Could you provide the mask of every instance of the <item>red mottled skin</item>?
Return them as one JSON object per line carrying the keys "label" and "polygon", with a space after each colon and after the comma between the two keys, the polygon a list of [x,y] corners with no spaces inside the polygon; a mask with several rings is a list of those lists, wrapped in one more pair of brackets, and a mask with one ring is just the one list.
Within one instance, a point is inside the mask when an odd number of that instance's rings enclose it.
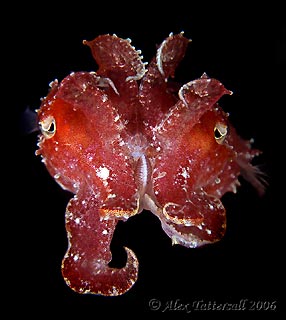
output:
{"label": "red mottled skin", "polygon": [[126,220],[144,209],[152,211],[160,220],[163,228],[174,244],[195,247],[220,240],[225,233],[226,223],[225,209],[219,199],[228,191],[235,191],[240,173],[255,186],[259,192],[263,193],[263,184],[257,177],[257,169],[251,165],[251,160],[260,152],[251,149],[250,143],[240,138],[217,102],[223,95],[231,93],[217,80],[210,78],[205,74],[200,78],[183,85],[178,91],[167,79],[174,76],[175,70],[185,53],[189,40],[181,34],[171,35],[159,46],[156,55],[147,68],[137,51],[131,46],[130,41],[109,35],[102,35],[89,42],[84,41],[90,48],[99,68],[96,72],[77,72],[69,75],[59,83],[55,80],[51,85],[51,89],[38,111],[38,117],[41,130],[37,153],[41,155],[49,172],[63,188],[75,194],[68,204],[66,212],[66,226],[69,242],[69,247],[62,263],[62,274],[67,284],[76,292],[100,294],[109,296],[123,294],[132,287],[138,277],[138,264],[135,254],[127,248],[127,264],[121,269],[108,267],[111,260],[110,244],[118,220]]}

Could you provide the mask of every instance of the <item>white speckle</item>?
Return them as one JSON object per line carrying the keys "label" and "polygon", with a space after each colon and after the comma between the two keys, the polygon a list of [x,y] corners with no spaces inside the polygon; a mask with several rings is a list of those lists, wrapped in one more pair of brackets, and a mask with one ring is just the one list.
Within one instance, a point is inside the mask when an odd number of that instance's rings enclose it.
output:
{"label": "white speckle", "polygon": [[102,98],[102,102],[106,102],[108,99],[107,95],[102,95],[102,96],[101,100]]}
{"label": "white speckle", "polygon": [[129,214],[125,214],[123,215],[124,219],[128,220],[127,219],[131,216]]}
{"label": "white speckle", "polygon": [[54,179],[59,179],[61,175],[60,173],[56,173],[54,176]]}
{"label": "white speckle", "polygon": [[206,228],[206,232],[209,234],[213,233],[212,232],[211,230],[207,229]]}
{"label": "white speckle", "polygon": [[117,122],[120,118],[119,114],[118,116],[117,114],[114,119],[114,122]]}
{"label": "white speckle", "polygon": [[77,253],[75,256],[74,254],[73,260],[76,261],[79,259],[79,255]]}
{"label": "white speckle", "polygon": [[118,295],[118,290],[114,285],[112,288],[112,294],[114,295]]}
{"label": "white speckle", "polygon": [[73,185],[74,189],[78,190],[79,186],[79,184],[80,183],[77,182],[73,183]]}
{"label": "white speckle", "polygon": [[186,168],[182,168],[182,172],[181,175],[186,179],[190,177],[190,176]]}
{"label": "white speckle", "polygon": [[108,194],[107,198],[109,199],[116,198],[116,194]]}
{"label": "white speckle", "polygon": [[49,88],[50,86],[52,89],[52,87],[57,85],[58,83],[58,79],[54,79],[56,80],[50,82],[49,84]]}
{"label": "white speckle", "polygon": [[99,167],[99,169],[97,171],[97,176],[102,179],[105,180],[109,177],[109,173],[110,173],[109,169],[105,167]]}
{"label": "white speckle", "polygon": [[75,221],[76,224],[79,224],[80,222],[80,218],[76,218]]}
{"label": "white speckle", "polygon": [[102,231],[103,236],[104,235],[107,235],[108,233],[108,231],[106,229]]}
{"label": "white speckle", "polygon": [[108,182],[105,180],[103,180],[103,185],[106,187],[108,187]]}
{"label": "white speckle", "polygon": [[210,211],[211,210],[215,209],[213,208],[215,207],[211,204],[209,204]]}

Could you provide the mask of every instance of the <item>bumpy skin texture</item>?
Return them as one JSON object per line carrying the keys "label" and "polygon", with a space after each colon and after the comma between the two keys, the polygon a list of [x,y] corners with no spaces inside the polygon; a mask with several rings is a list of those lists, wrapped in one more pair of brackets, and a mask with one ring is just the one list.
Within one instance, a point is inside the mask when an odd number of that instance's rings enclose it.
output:
{"label": "bumpy skin texture", "polygon": [[99,67],[97,72],[77,72],[69,75],[59,83],[55,80],[51,85],[51,89],[38,111],[38,117],[41,130],[37,153],[41,155],[49,172],[63,188],[75,194],[68,204],[66,212],[66,226],[69,242],[69,247],[62,263],[62,274],[67,284],[76,292],[100,294],[109,296],[122,294],[132,287],[138,277],[138,262],[134,253],[127,247],[127,262],[125,268],[119,269],[108,267],[111,260],[110,244],[118,220],[126,220],[144,209],[152,211],[161,221],[162,227],[173,243],[189,247],[196,247],[220,240],[225,233],[226,223],[225,209],[219,199],[228,191],[235,191],[240,173],[255,186],[259,192],[263,193],[263,185],[256,175],[257,171],[249,162],[260,152],[251,149],[250,142],[241,139],[228,121],[228,117],[217,103],[222,95],[231,93],[218,80],[210,78],[205,74],[200,78],[185,84],[178,91],[173,83],[168,82],[185,53],[189,40],[181,34],[171,35],[158,47],[156,55],[147,68],[140,55],[131,45],[130,41],[109,35],[102,35],[89,42],[84,41],[90,48]]}

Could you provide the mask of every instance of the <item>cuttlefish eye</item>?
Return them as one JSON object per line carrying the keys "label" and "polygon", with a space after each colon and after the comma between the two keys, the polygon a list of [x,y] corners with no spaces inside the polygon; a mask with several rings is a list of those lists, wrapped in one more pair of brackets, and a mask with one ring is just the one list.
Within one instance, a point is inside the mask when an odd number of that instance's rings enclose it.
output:
{"label": "cuttlefish eye", "polygon": [[218,144],[222,144],[225,139],[226,136],[228,131],[228,128],[226,124],[222,123],[219,122],[218,124],[217,122],[214,128],[214,137],[216,141]]}
{"label": "cuttlefish eye", "polygon": [[42,133],[46,139],[49,139],[53,137],[56,131],[56,124],[55,119],[51,116],[49,116],[39,123],[40,124],[40,128]]}

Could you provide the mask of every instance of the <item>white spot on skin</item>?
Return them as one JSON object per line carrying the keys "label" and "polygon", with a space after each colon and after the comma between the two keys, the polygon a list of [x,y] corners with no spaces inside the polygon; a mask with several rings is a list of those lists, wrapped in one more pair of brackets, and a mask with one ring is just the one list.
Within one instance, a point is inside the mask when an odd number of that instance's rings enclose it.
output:
{"label": "white spot on skin", "polygon": [[182,172],[181,175],[186,179],[190,177],[190,176],[186,168],[182,168]]}
{"label": "white spot on skin", "polygon": [[75,182],[74,184],[73,182],[73,186],[75,190],[78,190],[79,188],[79,182]]}
{"label": "white spot on skin", "polygon": [[79,259],[79,255],[77,253],[75,256],[74,254],[73,260],[76,261]]}
{"label": "white spot on skin", "polygon": [[118,291],[119,292],[117,288],[114,286],[112,288],[112,294],[114,295],[118,295]]}
{"label": "white spot on skin", "polygon": [[52,88],[58,85],[58,79],[54,79],[56,80],[50,82],[49,85],[50,88]]}
{"label": "white spot on skin", "polygon": [[106,102],[108,99],[109,98],[105,95],[102,95],[101,100],[102,98],[102,102]]}
{"label": "white spot on skin", "polygon": [[109,199],[116,198],[117,195],[115,194],[108,194],[107,198]]}
{"label": "white spot on skin", "polygon": [[109,173],[110,173],[109,169],[105,167],[99,167],[99,169],[97,171],[96,175],[100,178],[104,180],[107,180],[108,176],[109,178]]}
{"label": "white spot on skin", "polygon": [[82,89],[84,93],[85,92],[87,88],[87,86],[84,82],[82,85]]}

